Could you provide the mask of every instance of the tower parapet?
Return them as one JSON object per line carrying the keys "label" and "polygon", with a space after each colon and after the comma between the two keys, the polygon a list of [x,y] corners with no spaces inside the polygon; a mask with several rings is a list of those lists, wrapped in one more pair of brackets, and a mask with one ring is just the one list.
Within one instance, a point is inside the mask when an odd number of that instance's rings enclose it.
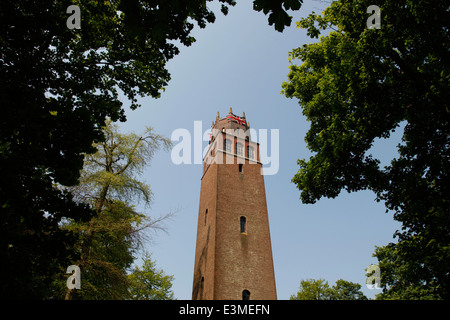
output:
{"label": "tower parapet", "polygon": [[229,112],[223,119],[217,111],[216,120],[212,122],[212,132],[210,136],[209,147],[203,159],[203,176],[213,162],[220,164],[231,164],[236,163],[240,164],[249,163],[254,164],[260,162],[259,153],[259,143],[255,142],[251,140],[251,132],[249,123],[246,119],[244,111],[241,117],[234,115],[231,106]]}

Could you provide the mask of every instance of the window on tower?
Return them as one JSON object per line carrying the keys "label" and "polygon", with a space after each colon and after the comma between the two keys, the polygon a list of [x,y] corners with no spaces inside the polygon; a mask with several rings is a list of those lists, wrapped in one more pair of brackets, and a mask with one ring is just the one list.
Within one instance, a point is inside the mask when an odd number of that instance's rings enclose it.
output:
{"label": "window on tower", "polygon": [[226,152],[230,152],[231,154],[231,140],[227,139],[225,139],[224,142],[224,148]]}
{"label": "window on tower", "polygon": [[204,278],[202,275],[200,286],[200,300],[204,299],[203,298],[204,284]]}
{"label": "window on tower", "polygon": [[247,146],[247,152],[248,158],[253,159],[254,159],[254,148],[251,146]]}
{"label": "window on tower", "polygon": [[242,216],[240,218],[240,231],[241,233],[245,233],[247,232],[246,229],[246,217]]}
{"label": "window on tower", "polygon": [[236,143],[236,154],[242,156],[243,156],[243,147],[242,143],[238,143],[240,142]]}
{"label": "window on tower", "polygon": [[242,295],[242,300],[250,300],[250,292],[247,290],[243,290]]}

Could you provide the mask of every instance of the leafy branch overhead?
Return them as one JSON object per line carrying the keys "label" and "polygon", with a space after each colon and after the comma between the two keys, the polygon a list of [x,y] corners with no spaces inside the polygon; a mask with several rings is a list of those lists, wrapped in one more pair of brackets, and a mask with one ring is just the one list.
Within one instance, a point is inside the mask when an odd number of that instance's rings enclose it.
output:
{"label": "leafy branch overhead", "polygon": [[[450,58],[448,49],[450,45],[448,1],[398,1],[384,0],[378,2],[381,12],[381,29],[368,29],[366,23],[369,16],[366,11],[372,1],[346,1],[335,1],[320,15],[312,14],[297,23],[314,39],[327,30],[319,41],[293,49],[290,55],[291,64],[288,79],[282,86],[286,97],[298,99],[304,114],[311,125],[304,139],[313,154],[309,159],[298,159],[299,170],[292,180],[301,192],[301,200],[305,203],[314,203],[323,197],[335,198],[343,190],[350,192],[368,189],[375,192],[377,201],[384,201],[387,211],[393,211],[395,219],[403,224],[402,230],[395,232],[400,241],[395,247],[396,263],[408,264],[414,269],[400,275],[403,287],[423,285],[437,297],[450,297],[450,253],[448,249],[450,242],[450,197],[449,182],[450,137],[449,130]],[[380,161],[370,152],[375,140],[388,138],[399,126],[404,126],[402,141],[398,146],[398,156],[387,166],[381,169]],[[377,250],[378,255],[393,258],[382,250]],[[380,267],[383,275],[383,263]]]}
{"label": "leafy branch overhead", "polygon": [[257,0],[253,1],[253,9],[257,11],[262,11],[265,15],[270,14],[268,19],[269,25],[274,25],[274,27],[277,31],[282,32],[286,26],[290,26],[292,21],[292,17],[288,15],[287,10],[299,10],[304,0]]}

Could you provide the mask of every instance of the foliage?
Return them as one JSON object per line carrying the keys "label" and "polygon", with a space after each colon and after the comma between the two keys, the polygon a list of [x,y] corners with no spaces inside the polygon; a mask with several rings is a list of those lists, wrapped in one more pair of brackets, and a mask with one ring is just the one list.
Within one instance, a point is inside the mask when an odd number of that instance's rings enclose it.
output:
{"label": "foliage", "polygon": [[[114,121],[126,119],[120,93],[132,109],[138,108],[138,96],[158,98],[171,79],[165,64],[179,52],[176,43],[188,46],[196,40],[190,35],[195,23],[202,28],[214,21],[215,15],[207,6],[210,0],[183,0],[131,1],[121,0],[99,1],[63,0],[2,0],[0,7],[0,97],[2,104],[0,127],[0,261],[8,261],[0,267],[0,273],[9,276],[1,278],[0,297],[42,298],[47,296],[52,274],[64,269],[60,266],[77,255],[72,249],[75,240],[68,230],[61,230],[57,225],[64,219],[86,221],[95,213],[82,203],[73,202],[72,195],[54,185],[73,185],[77,183],[85,154],[96,152],[91,143],[105,140],[101,130],[107,116]],[[282,2],[286,9],[298,9],[297,0],[285,0],[278,3],[280,7],[265,9],[270,3],[259,3],[258,8],[271,13],[269,20],[276,20],[275,27],[281,31],[287,22],[286,13],[281,7]],[[79,6],[81,14],[81,29],[68,29],[65,23],[69,16],[65,10],[71,5]],[[219,0],[223,14],[235,4],[235,0]]]}
{"label": "foliage", "polygon": [[135,258],[135,253],[142,243],[143,232],[150,228],[160,228],[159,223],[168,216],[153,219],[136,210],[135,206],[129,203],[138,203],[141,199],[148,206],[151,200],[151,191],[149,186],[135,177],[142,174],[144,169],[149,163],[155,152],[161,147],[170,148],[171,142],[165,138],[154,133],[152,128],[147,128],[142,135],[120,133],[117,126],[109,120],[104,128],[105,140],[94,145],[98,152],[86,156],[79,184],[70,189],[76,200],[90,205],[97,212],[96,216],[86,222],[70,221],[64,224],[64,228],[77,235],[79,239],[75,247],[80,253],[80,259],[75,263],[80,267],[83,277],[81,290],[69,290],[65,299],[77,298],[84,299],[122,299],[128,295],[128,281],[126,272],[131,266]]}
{"label": "foliage", "polygon": [[86,223],[69,223],[64,227],[80,237],[74,248],[80,252],[80,260],[72,262],[81,268],[82,278],[81,290],[66,290],[65,299],[121,299],[126,295],[128,286],[126,271],[134,261],[134,254],[138,244],[135,238],[136,221],[146,217],[133,211],[133,208],[127,207],[125,202],[110,200],[100,213]]}
{"label": "foliage", "polygon": [[[301,200],[305,203],[314,203],[322,197],[335,198],[343,189],[351,192],[367,189],[375,191],[377,201],[384,201],[387,211],[394,211],[394,219],[402,223],[402,230],[396,231],[399,243],[390,245],[397,257],[391,257],[397,271],[408,267],[408,271],[398,275],[400,283],[426,283],[435,287],[441,297],[450,298],[450,232],[449,147],[450,89],[449,29],[450,13],[447,1],[408,0],[404,1],[383,0],[376,3],[381,9],[381,29],[367,29],[366,22],[370,15],[366,11],[372,1],[334,1],[322,15],[313,14],[297,23],[316,39],[324,29],[331,30],[317,42],[294,49],[290,54],[291,61],[302,60],[300,65],[291,64],[287,82],[283,82],[283,93],[288,97],[298,99],[311,126],[305,138],[309,149],[313,152],[312,158],[298,160],[299,170],[292,180],[301,191]],[[380,168],[379,161],[369,152],[376,138],[386,139],[401,123],[405,123],[402,142],[398,147],[399,155],[386,167]],[[384,285],[396,287],[389,277]],[[375,254],[382,261],[381,250]]]}
{"label": "foliage", "polygon": [[83,169],[77,186],[71,188],[72,193],[77,201],[92,203],[97,211],[101,211],[105,202],[108,198],[112,198],[130,203],[143,200],[144,204],[150,204],[152,197],[152,193],[148,185],[141,181],[137,180],[136,176],[142,175],[144,170],[149,164],[156,151],[163,147],[167,151],[171,145],[171,141],[160,135],[154,133],[152,127],[147,127],[145,131],[140,135],[133,133],[123,134],[119,132],[117,125],[108,120],[103,128],[105,141],[92,144],[98,152],[92,154],[86,155]]}
{"label": "foliage", "polygon": [[130,299],[137,300],[174,300],[174,294],[171,288],[174,277],[170,275],[165,275],[164,270],[156,270],[156,263],[152,260],[150,255],[147,252],[145,256],[142,260],[143,264],[141,268],[137,266],[133,269],[132,273],[128,275],[129,287],[129,293]]}
{"label": "foliage", "polygon": [[291,295],[290,300],[367,300],[367,297],[360,291],[361,285],[340,279],[336,281],[336,284],[330,288],[328,282],[323,279],[307,279],[305,280],[301,280],[299,290],[296,295]]}
{"label": "foliage", "polygon": [[285,10],[299,10],[304,0],[254,0],[253,3],[254,10],[259,11],[263,11],[266,15],[270,12],[268,20],[270,25],[274,25],[275,29],[280,32],[282,32],[285,26],[290,26],[292,19]]}
{"label": "foliage", "polygon": [[420,267],[415,265],[403,257],[403,253],[401,249],[403,242],[396,244],[392,244],[382,247],[376,247],[374,256],[378,257],[381,277],[381,282],[384,286],[382,292],[376,296],[376,300],[430,300],[441,299],[436,281],[434,280],[428,282],[418,278],[415,279],[415,275]]}
{"label": "foliage", "polygon": [[329,300],[329,295],[328,293],[330,289],[327,281],[320,279],[317,280],[313,279],[308,279],[304,280],[301,280],[299,290],[295,296],[291,294],[290,300]]}
{"label": "foliage", "polygon": [[354,283],[340,279],[339,279],[333,287],[332,286],[331,300],[367,300],[367,297],[362,293],[360,284]]}

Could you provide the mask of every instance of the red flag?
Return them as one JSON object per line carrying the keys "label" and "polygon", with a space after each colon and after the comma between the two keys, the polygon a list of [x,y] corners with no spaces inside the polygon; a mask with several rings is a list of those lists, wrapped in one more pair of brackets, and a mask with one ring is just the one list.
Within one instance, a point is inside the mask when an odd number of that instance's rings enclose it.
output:
{"label": "red flag", "polygon": [[233,115],[229,115],[225,118],[229,119],[234,120],[238,122],[238,124],[242,124],[246,125],[246,120],[244,119],[242,119],[238,116]]}

